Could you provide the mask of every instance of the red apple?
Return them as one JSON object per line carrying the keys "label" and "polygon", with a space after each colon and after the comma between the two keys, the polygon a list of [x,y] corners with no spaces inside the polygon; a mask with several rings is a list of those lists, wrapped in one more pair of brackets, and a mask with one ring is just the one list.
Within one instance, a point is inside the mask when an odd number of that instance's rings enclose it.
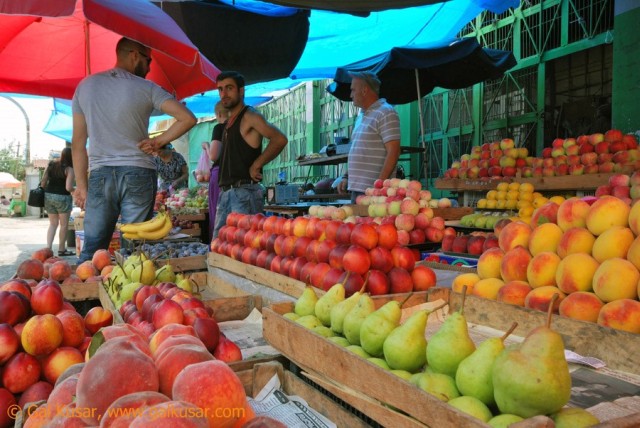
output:
{"label": "red apple", "polygon": [[367,280],[366,291],[373,295],[380,295],[389,294],[390,289],[390,285],[389,280],[385,272],[379,270],[373,269],[368,272]]}
{"label": "red apple", "polygon": [[360,246],[356,245],[351,245],[347,250],[344,255],[343,260],[343,266],[345,270],[357,273],[363,275],[369,270],[371,263],[369,252],[364,248]]}
{"label": "red apple", "polygon": [[410,273],[406,270],[401,268],[395,267],[387,274],[390,284],[390,293],[394,294],[397,293],[407,293],[413,291],[413,281]]}

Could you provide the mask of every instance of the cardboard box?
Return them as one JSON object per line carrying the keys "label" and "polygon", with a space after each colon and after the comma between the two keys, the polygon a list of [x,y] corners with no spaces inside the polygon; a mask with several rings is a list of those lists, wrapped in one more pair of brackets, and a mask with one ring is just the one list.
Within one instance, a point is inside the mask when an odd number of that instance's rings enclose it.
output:
{"label": "cardboard box", "polygon": [[[116,251],[120,250],[120,231],[115,231],[112,236],[112,240],[111,241],[108,249],[111,255],[115,256]],[[79,256],[81,252],[84,241],[84,231],[76,229],[75,233],[76,241],[76,255]]]}

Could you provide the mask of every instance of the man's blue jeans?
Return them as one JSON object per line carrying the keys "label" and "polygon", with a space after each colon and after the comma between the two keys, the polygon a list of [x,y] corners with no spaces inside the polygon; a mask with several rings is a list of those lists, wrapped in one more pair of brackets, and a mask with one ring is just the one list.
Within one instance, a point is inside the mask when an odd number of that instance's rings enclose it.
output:
{"label": "man's blue jeans", "polygon": [[138,167],[126,166],[115,166],[113,167],[101,167],[90,172],[88,183],[88,192],[85,204],[84,237],[84,242],[79,259],[80,262],[90,260],[93,256],[94,252],[100,249],[108,249],[119,215],[123,223],[141,222],[150,219],[152,215],[157,187],[157,170]]}
{"label": "man's blue jeans", "polygon": [[250,184],[220,192],[216,213],[215,229],[213,235],[214,240],[218,235],[219,230],[226,224],[227,216],[232,212],[248,214],[255,214],[263,212],[264,206],[264,193],[261,184]]}

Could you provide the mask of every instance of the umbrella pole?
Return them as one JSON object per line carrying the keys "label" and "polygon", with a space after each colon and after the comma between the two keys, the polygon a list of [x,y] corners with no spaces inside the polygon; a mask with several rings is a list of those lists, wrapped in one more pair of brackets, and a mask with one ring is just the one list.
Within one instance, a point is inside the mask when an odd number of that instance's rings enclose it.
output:
{"label": "umbrella pole", "polygon": [[90,23],[85,19],[84,23],[85,49],[85,66],[86,76],[90,75],[91,73],[90,56],[90,32],[89,27]]}
{"label": "umbrella pole", "polygon": [[418,98],[419,121],[420,125],[420,139],[422,144],[423,152],[423,162],[424,176],[428,187],[427,162],[427,155],[426,144],[424,138],[425,129],[424,128],[424,122],[422,108],[421,97],[421,93],[419,81],[419,72],[416,67],[415,72],[416,85]]}

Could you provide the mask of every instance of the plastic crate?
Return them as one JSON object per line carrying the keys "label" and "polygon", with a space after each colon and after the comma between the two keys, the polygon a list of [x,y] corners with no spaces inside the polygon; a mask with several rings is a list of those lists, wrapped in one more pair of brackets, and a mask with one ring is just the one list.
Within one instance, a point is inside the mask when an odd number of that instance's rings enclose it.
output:
{"label": "plastic crate", "polygon": [[472,268],[476,268],[478,263],[478,259],[474,258],[452,255],[442,253],[438,252],[425,252],[421,254],[422,260],[437,263],[439,263],[452,266],[456,266]]}

